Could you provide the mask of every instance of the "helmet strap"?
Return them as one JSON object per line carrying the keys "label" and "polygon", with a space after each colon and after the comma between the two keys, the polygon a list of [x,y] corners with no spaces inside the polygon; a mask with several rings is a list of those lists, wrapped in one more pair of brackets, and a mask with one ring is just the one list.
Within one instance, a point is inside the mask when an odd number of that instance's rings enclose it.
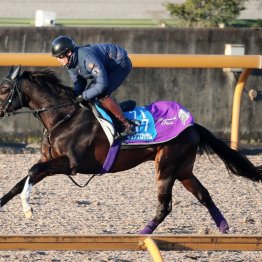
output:
{"label": "helmet strap", "polygon": [[72,61],[72,55],[73,55],[72,51],[68,51],[65,56],[66,58],[67,56],[68,62],[65,66],[64,64],[64,68],[69,69]]}

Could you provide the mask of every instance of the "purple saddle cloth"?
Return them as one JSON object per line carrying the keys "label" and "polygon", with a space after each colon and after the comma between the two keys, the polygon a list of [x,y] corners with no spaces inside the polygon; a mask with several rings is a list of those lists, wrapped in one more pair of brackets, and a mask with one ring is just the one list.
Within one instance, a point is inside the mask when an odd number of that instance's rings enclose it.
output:
{"label": "purple saddle cloth", "polygon": [[176,137],[184,130],[188,127],[194,124],[194,120],[192,114],[185,108],[180,104],[176,102],[172,101],[158,101],[146,106],[146,109],[152,114],[157,134],[153,140],[149,141],[130,140],[126,139],[122,144],[152,144],[165,142],[170,140]]}
{"label": "purple saddle cloth", "polygon": [[[194,124],[193,117],[190,112],[181,105],[173,101],[158,101],[160,102],[155,102],[145,107],[145,108],[153,117],[156,133],[153,140],[146,141],[136,140],[128,140],[128,138],[122,142],[122,144],[135,145],[143,145],[162,143],[170,140],[174,138],[180,134],[184,130],[188,127]],[[108,154],[101,170],[100,171],[100,176],[110,171],[111,167],[113,164],[118,151],[121,145],[121,141],[117,140],[110,148]]]}

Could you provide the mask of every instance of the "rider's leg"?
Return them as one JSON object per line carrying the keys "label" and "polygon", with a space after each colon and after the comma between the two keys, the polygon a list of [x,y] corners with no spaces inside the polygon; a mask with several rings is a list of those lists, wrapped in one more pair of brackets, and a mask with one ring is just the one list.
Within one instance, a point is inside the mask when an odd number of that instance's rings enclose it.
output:
{"label": "rider's leg", "polygon": [[118,104],[113,98],[108,95],[100,99],[100,101],[104,108],[108,110],[122,123],[123,129],[120,133],[120,136],[127,136],[133,133],[134,131],[134,124],[127,119],[124,115],[121,108]]}

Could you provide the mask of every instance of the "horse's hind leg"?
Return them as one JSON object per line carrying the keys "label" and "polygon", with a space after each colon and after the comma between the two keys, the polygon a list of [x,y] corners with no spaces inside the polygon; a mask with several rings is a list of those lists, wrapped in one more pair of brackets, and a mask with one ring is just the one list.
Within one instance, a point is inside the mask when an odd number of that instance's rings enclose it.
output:
{"label": "horse's hind leg", "polygon": [[138,232],[144,234],[151,234],[157,228],[159,224],[163,222],[166,217],[172,210],[172,189],[175,181],[179,176],[182,173],[188,172],[192,171],[199,139],[198,135],[193,128],[188,128],[169,144],[158,150],[155,159],[155,163],[157,174],[157,192],[158,202],[156,214],[154,218],[146,225],[144,229]]}
{"label": "horse's hind leg", "polygon": [[161,222],[163,222],[166,217],[172,210],[172,188],[174,184],[174,178],[170,177],[168,177],[165,179],[158,180],[158,191],[157,196],[158,194],[158,200],[157,211],[155,216],[153,220],[152,220],[145,226],[143,230],[139,231],[140,234],[152,234],[153,232],[158,226]]}
{"label": "horse's hind leg", "polygon": [[208,191],[193,174],[191,171],[190,175],[181,177],[179,178],[178,179],[188,191],[192,193],[199,201],[199,202],[207,208],[211,216],[215,222],[220,232],[225,233],[230,229],[226,220],[217,207],[213,201]]}
{"label": "horse's hind leg", "polygon": [[176,178],[174,175],[179,167],[175,164],[176,162],[172,156],[170,152],[172,148],[166,147],[159,151],[156,157],[155,164],[156,162],[157,180],[157,195],[158,201],[156,214],[154,218],[138,233],[143,234],[151,234],[157,228],[159,224],[163,222],[166,217],[172,210],[172,189]]}

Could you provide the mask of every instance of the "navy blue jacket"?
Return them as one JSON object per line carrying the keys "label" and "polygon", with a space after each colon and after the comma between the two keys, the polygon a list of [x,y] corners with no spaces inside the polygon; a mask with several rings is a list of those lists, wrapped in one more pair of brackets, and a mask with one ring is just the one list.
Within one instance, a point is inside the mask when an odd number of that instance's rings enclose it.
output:
{"label": "navy blue jacket", "polygon": [[[130,71],[132,66],[127,54],[126,50],[117,45],[111,44],[95,44],[79,47],[75,47],[72,55],[70,58],[70,63],[68,69],[71,77],[74,84],[74,94],[77,96],[81,94],[85,100],[89,100],[105,93],[109,94],[113,92],[121,83],[126,77]],[[117,71],[121,70],[118,79],[115,76],[110,78],[110,74]],[[87,86],[87,79],[92,79],[91,84]],[[121,73],[125,72],[124,73],[123,80],[119,81],[119,77],[121,80]]]}

